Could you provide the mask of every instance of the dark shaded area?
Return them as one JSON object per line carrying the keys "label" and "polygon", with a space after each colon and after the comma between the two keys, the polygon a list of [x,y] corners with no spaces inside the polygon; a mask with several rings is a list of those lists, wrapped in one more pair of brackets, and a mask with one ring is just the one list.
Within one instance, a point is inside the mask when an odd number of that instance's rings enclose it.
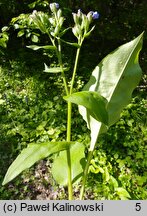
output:
{"label": "dark shaded area", "polygon": [[[147,5],[145,0],[140,1],[136,0],[125,1],[119,0],[91,1],[86,0],[84,1],[76,1],[66,0],[64,1],[58,1],[61,7],[66,18],[65,25],[71,26],[73,25],[72,16],[72,12],[76,12],[80,8],[84,13],[88,13],[90,11],[98,11],[100,14],[100,19],[97,21],[95,21],[96,28],[91,37],[87,39],[87,40],[83,49],[81,65],[86,65],[86,68],[93,68],[95,64],[107,54],[116,48],[120,45],[132,39],[138,35],[147,28]],[[34,9],[48,11],[50,6],[46,5],[43,5],[43,1],[38,0],[34,8],[30,8],[29,4],[36,1],[30,0],[25,0],[21,1],[15,0],[11,1],[1,0],[0,7],[0,27],[2,27],[9,24],[10,20],[15,17],[22,13],[30,13]],[[10,40],[8,46],[8,52],[11,58],[15,58],[19,56],[25,61],[30,61],[30,57],[32,53],[25,48],[26,45],[29,44],[29,39],[23,38],[17,38],[17,31],[11,28],[10,31]],[[147,63],[145,59],[145,48],[147,44],[147,37],[145,32],[144,39],[144,47],[142,51],[141,65],[142,65],[144,70],[146,70]],[[73,37],[70,33],[66,35],[66,39],[73,40]],[[40,42],[47,40],[43,37]],[[41,61],[42,59],[35,57]],[[83,60],[86,59],[86,61]]]}

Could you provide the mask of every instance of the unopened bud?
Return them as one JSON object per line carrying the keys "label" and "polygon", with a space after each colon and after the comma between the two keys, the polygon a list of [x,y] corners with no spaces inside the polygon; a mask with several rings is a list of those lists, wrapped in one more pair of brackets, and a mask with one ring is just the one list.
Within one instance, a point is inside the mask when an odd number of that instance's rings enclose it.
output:
{"label": "unopened bud", "polygon": [[49,21],[51,25],[55,27],[56,25],[55,19],[53,18],[49,18]]}
{"label": "unopened bud", "polygon": [[75,25],[75,26],[72,30],[74,34],[77,38],[80,36],[82,36],[82,32],[81,27],[80,25]]}
{"label": "unopened bud", "polygon": [[85,14],[82,14],[82,20],[81,29],[87,29],[87,25],[89,24],[88,20]]}
{"label": "unopened bud", "polygon": [[56,12],[59,7],[59,4],[57,3],[51,3],[50,6],[50,8],[53,13]]}
{"label": "unopened bud", "polygon": [[55,28],[54,32],[54,36],[58,36],[60,29],[61,28],[57,25]]}
{"label": "unopened bud", "polygon": [[37,13],[36,9],[35,11],[34,9],[32,13],[30,16],[31,19],[34,19],[36,17]]}
{"label": "unopened bud", "polygon": [[60,8],[57,12],[57,14],[58,20],[62,15],[62,10]]}
{"label": "unopened bud", "polygon": [[92,14],[95,12],[91,11],[87,14],[87,17],[90,24],[92,21]]}
{"label": "unopened bud", "polygon": [[79,18],[77,14],[76,13],[72,13],[75,24],[79,24]]}
{"label": "unopened bud", "polygon": [[33,10],[32,15],[36,15],[37,14],[37,10]]}
{"label": "unopened bud", "polygon": [[80,17],[82,17],[82,13],[81,9],[78,9],[78,11],[77,15]]}
{"label": "unopened bud", "polygon": [[76,26],[72,28],[72,31],[74,35],[78,38],[79,36],[76,29]]}
{"label": "unopened bud", "polygon": [[64,20],[64,18],[62,17],[60,17],[59,22],[60,29],[62,27]]}

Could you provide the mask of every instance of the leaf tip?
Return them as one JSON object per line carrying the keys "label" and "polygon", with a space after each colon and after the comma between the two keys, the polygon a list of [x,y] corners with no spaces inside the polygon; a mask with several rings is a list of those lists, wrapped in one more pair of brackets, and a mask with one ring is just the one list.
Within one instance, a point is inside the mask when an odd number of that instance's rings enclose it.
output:
{"label": "leaf tip", "polygon": [[3,182],[2,181],[2,186],[6,185],[8,182],[7,180],[6,182],[6,177],[5,175]]}

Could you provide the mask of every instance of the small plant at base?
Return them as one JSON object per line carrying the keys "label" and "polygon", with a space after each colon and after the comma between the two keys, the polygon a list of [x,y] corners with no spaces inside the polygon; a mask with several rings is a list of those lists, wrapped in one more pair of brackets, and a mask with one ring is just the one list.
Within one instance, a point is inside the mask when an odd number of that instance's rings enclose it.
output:
{"label": "small plant at base", "polygon": [[[68,190],[69,200],[73,199],[73,191],[72,193],[73,184],[82,178],[82,183],[80,199],[83,199],[85,186],[87,178],[89,167],[98,138],[101,133],[106,133],[109,127],[117,121],[123,108],[128,104],[131,97],[132,92],[137,85],[141,77],[141,69],[138,62],[138,54],[141,49],[143,34],[140,35],[130,42],[123,45],[107,56],[96,66],[89,81],[81,92],[73,93],[80,52],[82,46],[85,38],[91,34],[95,27],[96,26],[91,27],[92,21],[99,18],[98,12],[91,11],[86,15],[79,9],[77,13],[73,13],[74,26],[72,31],[77,40],[75,44],[62,39],[62,37],[70,28],[64,29],[63,24],[65,19],[62,15],[62,11],[60,8],[58,3],[50,3],[51,16],[42,12],[33,11],[30,17],[36,28],[40,30],[43,34],[47,34],[52,44],[39,46],[35,45],[27,46],[34,50],[42,49],[45,50],[54,50],[57,56],[59,67],[48,67],[45,63],[45,68],[44,72],[49,73],[60,73],[62,78],[65,90],[65,96],[63,97],[67,102],[67,129],[66,140],[55,142],[33,143],[29,144],[27,148],[23,149],[19,156],[16,159],[9,168],[3,181],[3,185],[7,183],[13,179],[24,170],[30,167],[39,160],[50,156],[58,152],[58,156],[54,158],[54,162],[52,168],[53,176],[58,183],[62,185],[68,185]],[[72,103],[78,104],[79,112],[87,123],[87,127],[91,130],[91,141],[89,146],[87,160],[85,157],[85,146],[81,143],[72,140],[71,134],[72,112]],[[69,86],[67,81],[66,72],[69,69],[64,67],[62,56],[62,43],[76,47],[76,51],[75,62],[73,67],[73,71]]]}

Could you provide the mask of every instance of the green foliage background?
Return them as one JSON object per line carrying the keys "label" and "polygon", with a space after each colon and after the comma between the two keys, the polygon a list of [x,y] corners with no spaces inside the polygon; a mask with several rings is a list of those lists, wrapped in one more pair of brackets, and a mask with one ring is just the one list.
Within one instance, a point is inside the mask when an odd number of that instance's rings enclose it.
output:
{"label": "green foliage background", "polygon": [[[40,51],[35,53],[25,47],[32,43],[30,37],[16,37],[20,29],[15,29],[11,23],[8,31],[9,37],[7,48],[1,48],[2,52],[0,61],[1,65],[0,70],[0,145],[0,185],[10,164],[22,149],[30,142],[42,142],[50,140],[60,140],[65,138],[66,124],[66,103],[62,100],[63,90],[62,81],[57,75],[53,76],[43,73],[44,62],[55,65],[57,61],[51,52],[49,58]],[[100,143],[96,149],[91,163],[87,185],[85,198],[90,199],[123,199],[127,197],[130,199],[147,199],[147,158],[146,143],[147,139],[146,122],[147,111],[146,94],[146,76],[147,60],[145,50],[147,42],[146,32],[140,61],[144,74],[140,84],[133,94],[133,99],[130,104],[124,111],[118,123],[109,129],[108,134],[101,137]],[[146,1],[117,1],[113,0],[109,1],[82,1],[58,1],[63,9],[64,14],[67,18],[64,25],[68,23],[73,24],[71,12],[81,8],[84,13],[90,10],[98,10],[100,14],[100,19],[96,23],[96,28],[90,39],[87,39],[83,47],[80,60],[76,89],[80,90],[88,79],[95,65],[108,53],[121,44],[130,40],[146,29],[147,25],[147,8]],[[51,177],[50,169],[52,161],[46,160],[39,163],[29,171],[26,171],[11,183],[4,187],[0,186],[0,199],[66,199],[66,189],[58,187]],[[0,27],[8,26],[11,19],[22,13],[31,13],[35,5],[35,9],[47,11],[49,2],[39,0],[35,2],[31,0],[23,0],[21,4],[16,0],[11,1],[1,0],[0,7]],[[73,139],[82,142],[86,145],[89,141],[89,132],[84,121],[78,113],[76,106],[74,106],[72,127]],[[70,67],[73,61],[74,54],[74,50],[69,48],[64,47],[65,54],[64,61]],[[38,35],[40,45],[44,40],[47,44],[47,38],[41,35]],[[66,36],[69,41],[73,41],[73,37],[69,32]],[[78,195],[78,186],[74,189],[75,193],[75,199]],[[130,195],[124,193],[122,188],[126,189]],[[61,96],[57,93],[61,91]]]}

